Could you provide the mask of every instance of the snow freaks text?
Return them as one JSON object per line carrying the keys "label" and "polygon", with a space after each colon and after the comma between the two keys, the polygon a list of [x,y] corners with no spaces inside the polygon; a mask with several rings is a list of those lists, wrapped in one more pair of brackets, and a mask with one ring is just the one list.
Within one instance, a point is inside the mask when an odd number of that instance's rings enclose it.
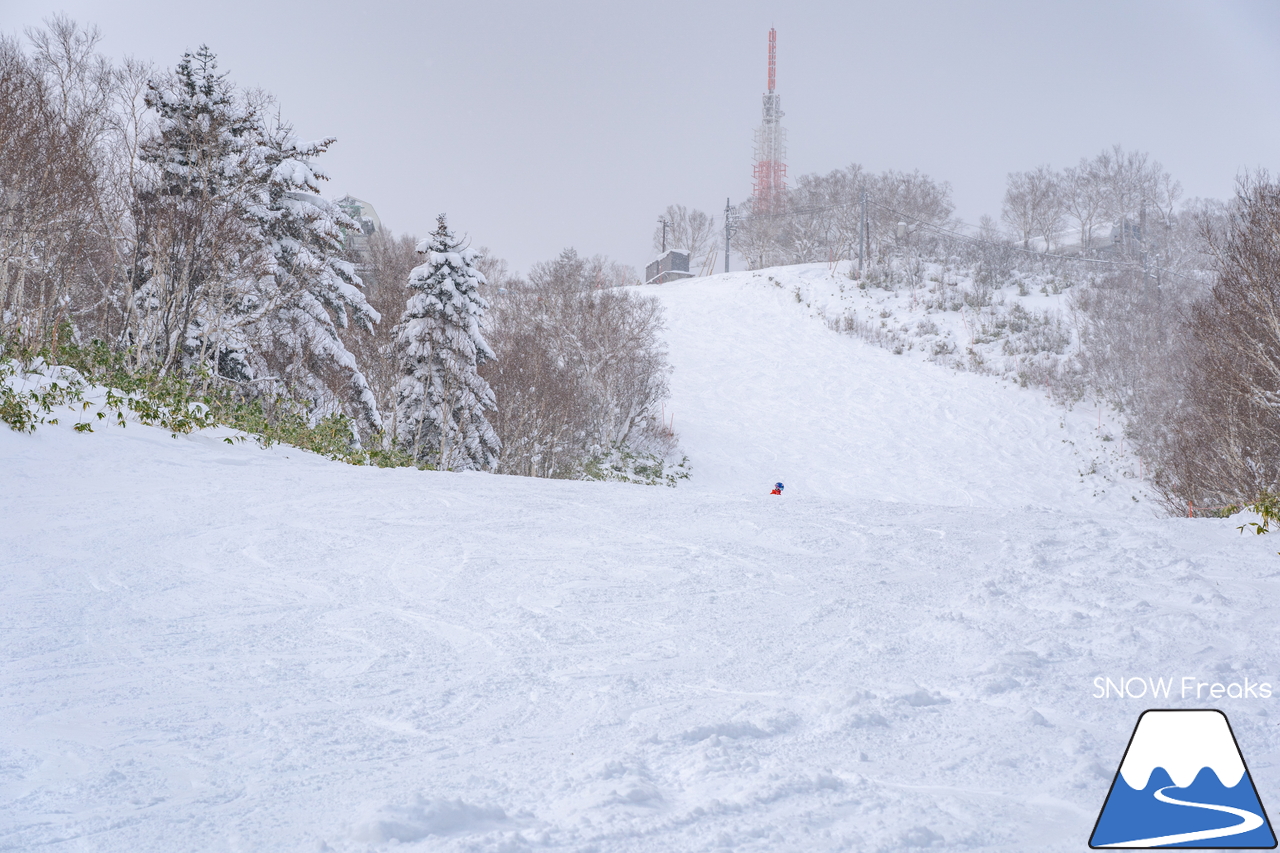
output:
{"label": "snow freaks text", "polygon": [[1184,676],[1180,678],[1150,677],[1135,676],[1115,678],[1099,676],[1093,679],[1093,699],[1106,699],[1178,698],[1187,699],[1267,699],[1272,697],[1272,685],[1268,682],[1258,682],[1246,677],[1242,680],[1228,682],[1206,681],[1194,676]]}

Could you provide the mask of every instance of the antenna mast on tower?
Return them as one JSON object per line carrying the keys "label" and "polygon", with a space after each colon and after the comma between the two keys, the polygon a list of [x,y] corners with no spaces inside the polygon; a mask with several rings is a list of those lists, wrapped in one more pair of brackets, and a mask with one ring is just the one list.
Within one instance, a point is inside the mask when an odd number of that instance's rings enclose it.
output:
{"label": "antenna mast on tower", "polygon": [[785,132],[780,123],[783,113],[780,106],[780,97],[776,92],[776,29],[771,28],[769,32],[768,51],[768,88],[763,97],[763,111],[762,122],[755,134],[755,157],[753,195],[753,212],[758,213],[775,213],[783,211],[786,197]]}

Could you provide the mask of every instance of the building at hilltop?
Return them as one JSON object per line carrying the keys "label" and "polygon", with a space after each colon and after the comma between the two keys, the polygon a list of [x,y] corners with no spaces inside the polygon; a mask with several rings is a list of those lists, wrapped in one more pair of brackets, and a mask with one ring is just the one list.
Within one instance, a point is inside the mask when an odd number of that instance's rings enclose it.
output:
{"label": "building at hilltop", "polygon": [[360,233],[351,235],[357,238],[363,238],[367,243],[367,238],[377,231],[382,230],[382,225],[379,217],[373,206],[369,202],[347,195],[336,201],[337,206],[360,225]]}
{"label": "building at hilltop", "polygon": [[661,284],[671,281],[694,277],[689,268],[689,253],[674,249],[668,251],[647,265],[645,280],[645,284]]}
{"label": "building at hilltop", "polygon": [[349,257],[356,265],[357,273],[366,282],[372,282],[373,272],[369,244],[369,239],[377,232],[382,230],[381,221],[375,209],[369,202],[347,195],[334,202],[338,207],[359,225],[359,230],[343,229],[343,241]]}

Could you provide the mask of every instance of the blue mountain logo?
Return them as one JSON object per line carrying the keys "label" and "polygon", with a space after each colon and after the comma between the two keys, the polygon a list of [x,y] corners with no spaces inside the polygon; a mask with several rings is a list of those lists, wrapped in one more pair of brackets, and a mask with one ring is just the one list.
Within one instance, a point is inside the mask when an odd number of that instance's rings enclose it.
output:
{"label": "blue mountain logo", "polygon": [[1216,710],[1147,710],[1140,716],[1089,842],[1090,849],[1141,848],[1276,849],[1277,841],[1227,719],[1224,713]]}

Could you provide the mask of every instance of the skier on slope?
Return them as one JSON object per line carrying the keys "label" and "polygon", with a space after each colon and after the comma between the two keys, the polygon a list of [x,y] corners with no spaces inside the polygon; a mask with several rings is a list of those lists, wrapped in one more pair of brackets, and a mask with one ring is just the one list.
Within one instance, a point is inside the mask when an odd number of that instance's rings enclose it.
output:
{"label": "skier on slope", "polygon": [[777,482],[774,487],[770,493],[772,495],[781,495],[783,491],[784,486],[782,482]]}

